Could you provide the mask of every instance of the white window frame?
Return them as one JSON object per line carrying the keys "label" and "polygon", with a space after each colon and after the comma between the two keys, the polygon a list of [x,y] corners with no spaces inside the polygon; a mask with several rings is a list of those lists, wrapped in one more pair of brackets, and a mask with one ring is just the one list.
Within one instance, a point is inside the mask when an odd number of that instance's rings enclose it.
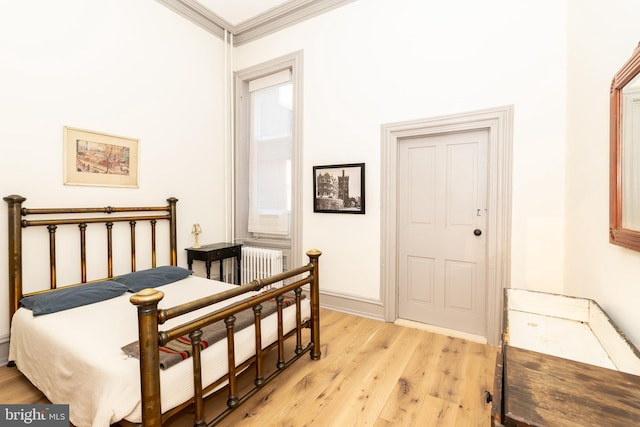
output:
{"label": "white window frame", "polygon": [[[234,208],[235,240],[249,246],[269,247],[283,249],[286,267],[300,266],[302,262],[302,107],[302,64],[303,56],[301,50],[278,58],[235,72],[235,137],[234,141],[235,163]],[[267,235],[256,235],[248,231],[249,187],[249,176],[248,172],[249,158],[249,82],[285,70],[290,70],[293,89],[292,153],[291,225],[289,236]]]}

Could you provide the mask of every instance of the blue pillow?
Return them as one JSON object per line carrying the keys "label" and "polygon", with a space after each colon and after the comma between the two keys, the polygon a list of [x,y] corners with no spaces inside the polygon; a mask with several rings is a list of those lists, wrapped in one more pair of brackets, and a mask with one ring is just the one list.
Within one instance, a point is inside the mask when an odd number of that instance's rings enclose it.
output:
{"label": "blue pillow", "polygon": [[138,271],[119,276],[111,279],[127,286],[129,292],[134,293],[146,288],[153,288],[168,284],[185,278],[192,274],[192,271],[178,266],[162,266],[160,267]]}
{"label": "blue pillow", "polygon": [[110,280],[59,289],[22,298],[20,301],[20,305],[28,309],[32,310],[34,316],[52,313],[98,302],[113,298],[122,295],[127,291],[127,287],[122,284]]}

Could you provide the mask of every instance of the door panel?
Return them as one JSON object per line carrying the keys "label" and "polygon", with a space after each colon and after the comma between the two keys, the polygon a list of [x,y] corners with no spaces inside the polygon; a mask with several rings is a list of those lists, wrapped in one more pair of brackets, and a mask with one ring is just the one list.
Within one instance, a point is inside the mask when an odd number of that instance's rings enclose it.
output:
{"label": "door panel", "polygon": [[[487,130],[453,134],[437,135],[402,140],[399,146],[398,211],[398,317],[480,335],[486,335],[485,225],[486,219]],[[482,231],[480,237],[473,234],[476,229]]]}
{"label": "door panel", "polygon": [[445,263],[446,274],[445,275],[445,306],[450,309],[456,309],[469,312],[473,309],[473,295],[475,271],[476,266],[472,263],[447,260]]}
{"label": "door panel", "polygon": [[408,200],[410,212],[410,222],[413,224],[428,224],[433,225],[435,221],[435,215],[436,179],[435,175],[436,173],[435,163],[436,159],[436,152],[435,147],[414,147],[408,146],[407,159],[409,163],[407,171],[410,175],[408,178]]}
{"label": "door panel", "polygon": [[447,169],[446,186],[447,207],[446,211],[447,227],[460,226],[467,226],[473,223],[473,218],[475,199],[475,194],[477,190],[477,183],[475,178],[476,172],[475,163],[477,160],[477,148],[475,144],[460,144],[456,145],[447,145],[446,152]]}
{"label": "door panel", "polygon": [[434,264],[433,259],[413,256],[409,256],[407,260],[408,266],[408,275],[410,299],[417,302],[421,302],[427,305],[433,305],[434,301]]}

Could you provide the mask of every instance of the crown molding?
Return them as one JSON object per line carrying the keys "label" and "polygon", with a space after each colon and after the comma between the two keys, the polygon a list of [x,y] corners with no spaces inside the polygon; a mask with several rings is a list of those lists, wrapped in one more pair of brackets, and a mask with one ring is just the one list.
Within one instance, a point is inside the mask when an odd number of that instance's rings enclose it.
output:
{"label": "crown molding", "polygon": [[233,25],[194,0],[156,0],[175,12],[220,38],[224,39],[225,30],[234,35],[234,47],[267,35],[344,5],[357,0],[294,0],[271,9],[256,17],[237,25]]}
{"label": "crown molding", "polygon": [[205,11],[200,8],[190,6],[191,1],[185,0],[156,0],[160,3],[197,25],[209,32],[223,39],[225,27],[218,22],[223,20],[207,10]]}
{"label": "crown molding", "polygon": [[275,32],[337,8],[356,0],[298,0],[286,3],[239,25],[234,28],[234,39],[237,46]]}

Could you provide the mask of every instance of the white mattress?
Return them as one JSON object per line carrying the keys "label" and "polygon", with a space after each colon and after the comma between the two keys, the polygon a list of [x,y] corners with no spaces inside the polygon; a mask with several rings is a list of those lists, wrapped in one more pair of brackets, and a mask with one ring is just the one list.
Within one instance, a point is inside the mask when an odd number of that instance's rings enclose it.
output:
{"label": "white mattress", "polygon": [[[138,359],[127,357],[121,350],[122,346],[137,340],[137,308],[128,301],[132,294],[126,294],[110,300],[57,313],[35,317],[28,309],[20,308],[15,314],[12,321],[9,360],[15,361],[19,370],[55,404],[70,404],[70,421],[77,427],[91,426],[104,427],[123,419],[133,422],[141,422],[141,407]],[[168,369],[160,371],[162,411],[166,411],[190,399],[193,394],[192,361],[188,359]],[[194,276],[159,288],[166,294],[158,306],[166,308],[236,286]],[[208,384],[227,374],[226,339],[202,351],[203,383]],[[246,360],[255,353],[254,335],[252,326],[235,334],[236,364]],[[275,313],[262,321],[263,341],[265,346],[277,339],[277,321]],[[285,332],[295,328],[295,305],[284,309]],[[161,325],[161,331],[186,321],[187,315]],[[302,316],[305,321],[310,315],[309,301],[305,298],[302,305]],[[201,315],[204,310],[210,311],[222,307],[223,303],[188,315],[189,320]],[[246,298],[246,294],[233,300]]]}

